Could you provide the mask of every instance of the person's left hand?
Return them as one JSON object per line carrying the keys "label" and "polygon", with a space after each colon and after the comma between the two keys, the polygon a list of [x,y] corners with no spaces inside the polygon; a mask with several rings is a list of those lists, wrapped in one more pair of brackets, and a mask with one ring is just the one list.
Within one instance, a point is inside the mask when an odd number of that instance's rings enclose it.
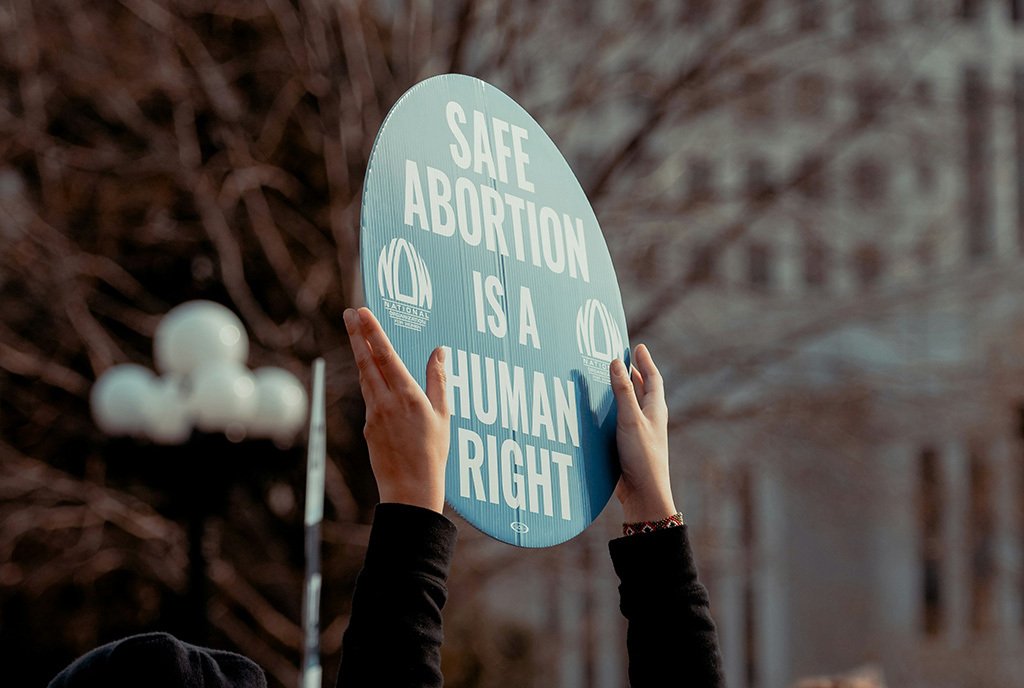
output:
{"label": "person's left hand", "polygon": [[357,310],[347,309],[343,315],[359,374],[360,386],[366,406],[366,423],[364,429],[371,464],[382,502],[397,502],[423,507],[441,513],[444,505],[445,468],[450,444],[450,415],[447,407],[443,348],[437,347],[427,361],[425,393],[406,368],[377,320],[367,307]]}

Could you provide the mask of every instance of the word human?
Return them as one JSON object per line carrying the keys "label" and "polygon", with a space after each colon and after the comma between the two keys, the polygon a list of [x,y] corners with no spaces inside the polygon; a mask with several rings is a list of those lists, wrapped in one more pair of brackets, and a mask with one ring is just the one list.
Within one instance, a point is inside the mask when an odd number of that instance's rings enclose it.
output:
{"label": "word human", "polygon": [[[529,156],[524,147],[529,137],[526,130],[496,117],[487,118],[478,110],[472,111],[472,129],[468,136],[464,128],[468,123],[465,110],[452,100],[446,106],[446,119],[454,141],[449,147],[452,160],[459,169],[470,171],[478,177],[457,176],[453,179],[440,169],[408,159],[405,163],[404,224],[445,237],[457,236],[469,246],[483,246],[490,251],[589,283],[590,279],[583,220],[511,192],[500,192],[491,185],[497,182],[510,185],[514,176],[516,189],[532,195],[536,187],[525,177]],[[479,180],[480,175],[492,181]]]}
{"label": "word human", "polygon": [[580,437],[575,384],[570,380],[563,381],[553,376],[550,382],[542,371],[533,371],[529,386],[524,368],[510,365],[506,362],[458,349],[453,357],[450,347],[445,347],[446,355],[445,363],[448,397],[451,401],[451,413],[465,419],[474,418],[484,425],[499,424],[502,428],[539,438],[580,447]]}
{"label": "word human", "polygon": [[[575,384],[534,370],[529,379],[524,368],[478,354],[446,348],[445,365],[451,413],[467,420],[474,418],[483,425],[498,426],[519,435],[580,447],[580,433]],[[482,436],[473,430],[462,427],[457,430],[456,445],[460,496],[482,502],[503,503],[510,508],[553,516],[556,494],[559,517],[571,521],[569,470],[573,464],[570,454],[507,438],[500,441],[497,434],[486,433]]]}

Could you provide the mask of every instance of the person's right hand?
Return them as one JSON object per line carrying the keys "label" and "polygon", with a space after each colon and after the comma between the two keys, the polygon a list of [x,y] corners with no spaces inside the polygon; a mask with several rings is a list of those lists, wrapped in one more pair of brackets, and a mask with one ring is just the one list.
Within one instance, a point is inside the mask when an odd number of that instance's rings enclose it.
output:
{"label": "person's right hand", "polygon": [[427,363],[425,393],[408,371],[379,323],[368,308],[347,309],[343,315],[359,374],[360,387],[366,404],[366,423],[364,429],[371,465],[382,502],[397,502],[426,508],[442,513],[444,504],[445,470],[450,441],[450,416],[446,401],[444,350],[439,347],[433,351]]}
{"label": "person's right hand", "polygon": [[646,346],[641,344],[635,348],[633,357],[635,366],[630,374],[622,360],[616,359],[610,363],[611,382],[618,407],[616,435],[622,474],[616,489],[616,495],[622,505],[626,522],[659,521],[677,513],[671,491],[668,454],[667,411],[662,378]]}

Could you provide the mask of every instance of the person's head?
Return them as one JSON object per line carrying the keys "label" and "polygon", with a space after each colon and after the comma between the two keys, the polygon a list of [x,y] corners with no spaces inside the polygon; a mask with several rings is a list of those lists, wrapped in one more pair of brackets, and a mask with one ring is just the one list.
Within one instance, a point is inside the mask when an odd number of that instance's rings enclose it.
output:
{"label": "person's head", "polygon": [[267,682],[262,669],[248,658],[234,653],[195,646],[185,643],[166,633],[151,633],[133,636],[101,646],[82,656],[66,668],[51,681],[48,688],[135,688],[142,686],[149,688],[267,688]]}

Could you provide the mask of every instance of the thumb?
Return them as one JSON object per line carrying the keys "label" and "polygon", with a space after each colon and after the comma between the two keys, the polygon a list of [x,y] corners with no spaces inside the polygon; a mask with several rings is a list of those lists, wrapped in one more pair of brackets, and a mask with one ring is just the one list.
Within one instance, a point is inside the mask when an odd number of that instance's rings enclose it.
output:
{"label": "thumb", "polygon": [[426,395],[436,413],[447,417],[449,413],[446,396],[445,349],[438,346],[432,353],[428,360],[426,372]]}

